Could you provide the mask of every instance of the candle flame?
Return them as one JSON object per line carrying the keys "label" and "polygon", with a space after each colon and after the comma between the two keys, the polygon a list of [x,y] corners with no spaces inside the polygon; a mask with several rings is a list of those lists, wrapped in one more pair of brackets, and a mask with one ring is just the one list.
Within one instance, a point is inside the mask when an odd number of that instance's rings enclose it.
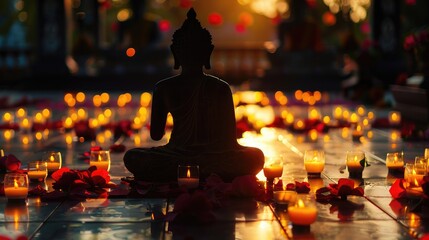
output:
{"label": "candle flame", "polygon": [[354,156],[354,161],[358,161],[357,156]]}
{"label": "candle flame", "polygon": [[102,158],[100,153],[98,156],[98,161],[102,161]]}
{"label": "candle flame", "polygon": [[18,184],[17,179],[14,179],[14,188],[18,188]]}
{"label": "candle flame", "polygon": [[53,162],[55,161],[55,159],[53,155],[50,156],[50,161]]}
{"label": "candle flame", "polygon": [[36,163],[36,170],[39,170],[39,163]]}
{"label": "candle flame", "polygon": [[419,186],[419,181],[418,183],[417,178],[414,178],[414,184],[415,186]]}
{"label": "candle flame", "polygon": [[305,206],[305,205],[302,199],[298,199],[298,200],[297,204],[298,208],[304,208]]}
{"label": "candle flame", "polygon": [[190,170],[189,168],[187,171],[187,177],[190,178],[191,177]]}

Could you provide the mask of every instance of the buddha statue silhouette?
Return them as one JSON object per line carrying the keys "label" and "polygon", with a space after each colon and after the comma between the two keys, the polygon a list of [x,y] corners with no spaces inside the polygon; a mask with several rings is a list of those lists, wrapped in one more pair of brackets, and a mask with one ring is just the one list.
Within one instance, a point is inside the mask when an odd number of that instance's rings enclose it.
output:
{"label": "buddha statue silhouette", "polygon": [[236,131],[236,123],[231,89],[228,83],[216,77],[203,73],[203,66],[210,70],[210,57],[214,47],[211,35],[207,29],[203,28],[196,18],[196,13],[192,7],[187,14],[187,18],[181,27],[174,32],[172,39],[171,51],[174,57],[174,69],[182,68],[180,74],[162,80],[156,83],[154,88],[151,114],[150,135],[153,140],[161,140],[165,132],[167,114],[171,113],[173,120],[173,126],[169,142],[161,146],[129,149],[125,154],[123,159],[126,167],[134,176],[138,180],[157,182],[177,181],[177,166],[181,164],[198,165],[202,182],[211,174],[217,174],[225,181],[232,181],[236,176],[255,175],[263,168],[264,160],[264,153],[258,148],[242,146],[237,142]]}

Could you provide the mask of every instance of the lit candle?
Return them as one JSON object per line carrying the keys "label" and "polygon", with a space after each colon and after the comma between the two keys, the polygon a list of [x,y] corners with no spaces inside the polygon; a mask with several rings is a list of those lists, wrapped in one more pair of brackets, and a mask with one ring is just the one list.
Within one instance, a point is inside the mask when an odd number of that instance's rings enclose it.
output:
{"label": "lit candle", "polygon": [[28,177],[26,174],[14,173],[7,173],[4,178],[4,190],[6,198],[11,199],[24,199],[27,197],[28,193]]}
{"label": "lit candle", "polygon": [[180,187],[184,187],[188,189],[194,189],[198,187],[199,185],[199,166],[185,166],[179,165],[178,168],[178,184]]}
{"label": "lit candle", "polygon": [[423,181],[423,179],[426,174],[426,165],[421,163],[416,163],[414,164],[406,164],[404,175],[404,178],[408,186],[408,187],[415,188],[420,188]]}
{"label": "lit candle", "polygon": [[352,132],[352,140],[355,141],[360,141],[360,139],[363,135],[363,130],[362,125],[359,124],[358,123]]}
{"label": "lit candle", "polygon": [[307,172],[310,175],[320,176],[320,174],[324,169],[325,164],[325,160],[324,151],[314,150],[306,150],[304,156],[304,165]]}
{"label": "lit candle", "polygon": [[277,177],[281,177],[283,172],[283,165],[277,164],[273,164],[271,165],[265,166],[263,169],[264,174],[267,179],[273,179]]}
{"label": "lit candle", "polygon": [[37,162],[32,162],[28,164],[28,169],[27,173],[28,177],[31,181],[44,181],[47,176],[47,166],[46,162],[36,161]]}
{"label": "lit candle", "polygon": [[295,202],[296,196],[297,196],[297,192],[296,191],[288,190],[282,190],[280,191],[274,191],[273,194],[274,201],[278,204],[282,205],[286,205],[290,203],[291,202]]}
{"label": "lit candle", "polygon": [[365,155],[363,151],[349,151],[347,154],[346,164],[349,172],[350,177],[362,177],[362,173],[364,169],[365,163]]}
{"label": "lit candle", "polygon": [[388,115],[388,119],[389,123],[393,126],[396,126],[400,124],[401,122],[401,113],[397,111],[392,111],[391,112],[390,111]]}
{"label": "lit candle", "polygon": [[295,130],[300,131],[304,130],[305,128],[305,122],[303,120],[299,119],[298,119],[294,122],[293,126]]}
{"label": "lit candle", "polygon": [[51,152],[48,154],[47,165],[48,173],[51,173],[61,168],[62,162],[62,157],[60,152]]}
{"label": "lit candle", "polygon": [[99,169],[103,169],[107,171],[111,170],[110,169],[110,152],[107,150],[101,150],[99,151],[91,151],[90,158],[90,166],[96,166],[98,170]]}
{"label": "lit candle", "polygon": [[404,167],[403,154],[398,152],[393,152],[395,153],[387,153],[386,156],[386,165],[389,171],[389,172],[396,173],[400,173],[404,172]]}
{"label": "lit candle", "polygon": [[315,222],[317,218],[317,214],[318,212],[315,203],[309,199],[311,197],[305,196],[299,196],[303,194],[298,194],[296,200],[295,204],[290,204],[287,211],[288,213],[289,219],[294,225],[298,225],[307,226]]}
{"label": "lit candle", "polygon": [[337,120],[338,120],[342,119],[343,113],[343,107],[339,106],[336,106],[333,111],[333,118]]}

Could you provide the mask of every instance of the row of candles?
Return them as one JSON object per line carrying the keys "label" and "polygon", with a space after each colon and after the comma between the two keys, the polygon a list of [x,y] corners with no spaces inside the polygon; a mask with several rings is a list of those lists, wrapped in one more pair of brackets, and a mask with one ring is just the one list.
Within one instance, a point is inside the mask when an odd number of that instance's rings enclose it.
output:
{"label": "row of candles", "polygon": [[[275,203],[281,206],[286,204],[290,221],[294,224],[299,225],[311,225],[317,218],[317,211],[314,196],[310,194],[299,194],[293,190],[284,190],[273,191],[273,199]],[[404,157],[402,152],[394,152],[386,154],[386,163],[389,173],[404,173],[404,178],[409,188],[421,188],[421,182],[429,170],[429,148],[426,148],[423,156],[416,157],[415,163],[410,163],[404,164]],[[320,178],[320,174],[324,170],[325,162],[325,155],[323,150],[308,150],[303,154],[304,166],[309,178]],[[360,150],[347,151],[346,160],[346,165],[350,178],[361,178],[364,169],[366,165],[366,161],[365,152]],[[267,184],[272,184],[274,179],[282,177],[283,173],[283,159],[280,155],[273,157],[267,157],[263,170],[264,174],[267,179]],[[282,185],[285,189],[285,184]]]}
{"label": "row of candles", "polygon": [[[43,157],[44,160],[33,161],[28,163],[27,168],[25,173],[10,172],[5,174],[4,181],[4,190],[6,198],[11,199],[23,199],[27,198],[28,193],[29,189],[29,181],[37,182],[41,182],[45,181],[48,175],[54,172],[62,167],[62,159],[61,152],[49,152],[47,157]],[[99,169],[103,169],[109,172],[111,161],[110,154],[110,150],[97,150],[95,151],[91,151],[90,154],[89,166],[95,166]],[[3,155],[5,153],[1,150]]]}

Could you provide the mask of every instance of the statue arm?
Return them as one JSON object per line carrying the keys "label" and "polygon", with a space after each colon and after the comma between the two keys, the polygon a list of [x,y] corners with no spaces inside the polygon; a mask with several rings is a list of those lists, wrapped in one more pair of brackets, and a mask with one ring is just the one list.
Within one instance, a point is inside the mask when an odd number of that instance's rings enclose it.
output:
{"label": "statue arm", "polygon": [[231,139],[236,139],[236,134],[237,130],[236,127],[235,108],[233,101],[232,90],[228,87],[226,88],[225,89],[225,93],[224,98],[226,99],[224,108],[226,112],[225,113],[225,119],[230,122],[226,124],[226,130],[229,135],[234,137]]}
{"label": "statue arm", "polygon": [[152,105],[151,118],[150,134],[152,139],[157,141],[158,140],[162,139],[163,135],[164,137],[167,116],[168,112],[167,112],[165,104],[164,105],[162,94],[161,94],[159,89],[155,88],[153,95]]}

